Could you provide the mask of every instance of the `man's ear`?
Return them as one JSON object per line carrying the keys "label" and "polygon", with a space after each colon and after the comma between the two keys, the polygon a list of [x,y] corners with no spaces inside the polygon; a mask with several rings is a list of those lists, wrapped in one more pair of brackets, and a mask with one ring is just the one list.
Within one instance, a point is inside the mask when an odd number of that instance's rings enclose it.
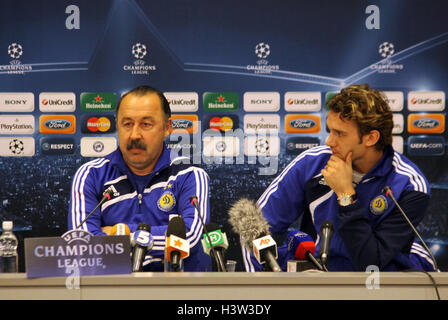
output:
{"label": "man's ear", "polygon": [[167,138],[172,132],[173,131],[172,126],[172,119],[170,118],[169,117],[165,124],[165,138]]}
{"label": "man's ear", "polygon": [[371,130],[369,133],[363,136],[363,140],[364,144],[368,147],[374,146],[379,140],[381,135],[379,131],[377,130]]}

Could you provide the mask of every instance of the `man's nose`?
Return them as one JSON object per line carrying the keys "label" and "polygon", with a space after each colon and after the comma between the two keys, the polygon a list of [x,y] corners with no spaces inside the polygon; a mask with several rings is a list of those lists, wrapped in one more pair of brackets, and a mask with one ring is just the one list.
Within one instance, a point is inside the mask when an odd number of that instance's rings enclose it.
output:
{"label": "man's nose", "polygon": [[139,126],[135,125],[134,125],[132,129],[130,138],[132,139],[132,140],[141,138],[141,132]]}
{"label": "man's nose", "polygon": [[326,145],[330,147],[333,147],[335,145],[335,141],[332,134],[330,134],[327,138],[325,142]]}

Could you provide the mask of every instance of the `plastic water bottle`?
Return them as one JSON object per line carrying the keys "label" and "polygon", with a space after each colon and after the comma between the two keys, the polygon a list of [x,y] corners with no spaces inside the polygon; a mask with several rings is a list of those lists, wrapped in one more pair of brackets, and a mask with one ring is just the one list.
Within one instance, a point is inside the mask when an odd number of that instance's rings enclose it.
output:
{"label": "plastic water bottle", "polygon": [[0,273],[13,273],[18,272],[18,255],[17,250],[18,244],[18,240],[12,231],[13,227],[13,221],[3,221],[2,225],[3,231],[0,237]]}

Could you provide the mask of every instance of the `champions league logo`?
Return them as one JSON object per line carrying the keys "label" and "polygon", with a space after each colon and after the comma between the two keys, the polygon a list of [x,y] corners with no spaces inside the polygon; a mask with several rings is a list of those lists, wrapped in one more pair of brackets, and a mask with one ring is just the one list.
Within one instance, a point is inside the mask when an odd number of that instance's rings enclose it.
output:
{"label": "champions league logo", "polygon": [[254,52],[256,57],[260,59],[257,60],[257,65],[247,65],[247,70],[252,71],[255,73],[271,74],[273,69],[274,70],[279,70],[279,65],[269,65],[269,60],[268,62],[267,58],[271,53],[271,48],[269,44],[264,42],[259,42],[254,48]]}
{"label": "champions league logo", "polygon": [[395,51],[395,47],[393,43],[387,42],[383,42],[379,45],[378,50],[378,54],[384,59],[377,63],[372,65],[371,67],[372,69],[376,69],[378,73],[396,73],[396,70],[402,70],[404,65],[400,64],[393,64],[392,61],[391,57],[394,55]]}
{"label": "champions league logo", "polygon": [[24,50],[22,45],[14,42],[8,46],[7,51],[8,56],[14,60],[10,60],[10,65],[0,65],[0,73],[5,70],[7,74],[24,74],[26,70],[27,71],[31,71],[32,69],[31,65],[22,64],[21,59],[24,53]]}
{"label": "champions league logo", "polygon": [[148,54],[150,52],[148,46],[142,43],[138,42],[132,46],[130,51],[133,58],[135,59],[132,65],[124,65],[122,70],[129,72],[133,75],[149,75],[151,71],[156,71],[156,65],[147,65],[146,60],[143,60]]}

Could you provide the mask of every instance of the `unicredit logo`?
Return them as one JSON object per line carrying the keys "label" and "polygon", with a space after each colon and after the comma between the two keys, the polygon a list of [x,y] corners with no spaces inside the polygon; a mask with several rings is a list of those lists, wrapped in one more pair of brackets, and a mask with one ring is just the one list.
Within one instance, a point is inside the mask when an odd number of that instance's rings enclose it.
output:
{"label": "unicredit logo", "polygon": [[411,101],[412,104],[440,104],[442,103],[442,99],[430,99],[432,98],[420,99],[412,98]]}
{"label": "unicredit logo", "polygon": [[75,101],[71,100],[53,99],[43,99],[42,102],[42,104],[46,106],[49,105],[51,106],[54,105],[58,106],[63,105],[73,105]]}
{"label": "unicredit logo", "polygon": [[295,99],[289,98],[287,101],[288,104],[291,105],[315,105],[319,104],[319,100],[317,99]]}

